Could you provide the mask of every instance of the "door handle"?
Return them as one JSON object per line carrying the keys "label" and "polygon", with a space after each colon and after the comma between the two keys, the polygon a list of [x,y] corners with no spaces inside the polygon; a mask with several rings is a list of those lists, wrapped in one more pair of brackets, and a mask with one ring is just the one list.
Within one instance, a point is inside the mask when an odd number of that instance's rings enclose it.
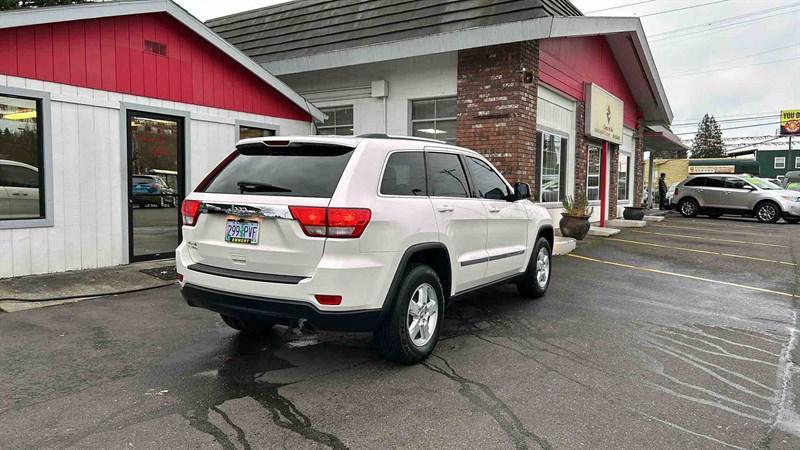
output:
{"label": "door handle", "polygon": [[454,211],[454,208],[452,206],[446,205],[442,205],[436,208],[440,212],[450,212]]}
{"label": "door handle", "polygon": [[492,206],[491,205],[488,209],[489,212],[492,213],[496,213],[500,212],[500,209],[496,207]]}
{"label": "door handle", "polygon": [[10,195],[15,196],[28,196],[28,194],[27,193],[23,193],[15,192],[17,193],[13,193]]}

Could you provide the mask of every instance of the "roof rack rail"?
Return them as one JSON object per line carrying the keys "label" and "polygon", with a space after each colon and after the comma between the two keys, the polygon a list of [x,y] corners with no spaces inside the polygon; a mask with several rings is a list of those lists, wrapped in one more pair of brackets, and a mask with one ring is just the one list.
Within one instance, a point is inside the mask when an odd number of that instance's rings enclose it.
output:
{"label": "roof rack rail", "polygon": [[447,144],[447,142],[441,140],[411,136],[404,136],[392,135],[377,133],[368,133],[354,136],[358,138],[383,139],[391,139],[410,140],[428,142],[442,144]]}

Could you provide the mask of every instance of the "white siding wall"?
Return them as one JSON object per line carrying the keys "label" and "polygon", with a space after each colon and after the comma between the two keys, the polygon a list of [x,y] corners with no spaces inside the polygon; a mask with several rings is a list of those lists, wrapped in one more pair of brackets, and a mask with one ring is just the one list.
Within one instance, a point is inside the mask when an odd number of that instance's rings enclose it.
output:
{"label": "white siding wall", "polygon": [[48,92],[51,96],[52,129],[43,131],[51,134],[53,175],[49,182],[53,185],[54,226],[50,227],[0,230],[0,278],[14,276],[111,266],[128,263],[126,196],[127,157],[120,113],[121,101],[134,109],[132,105],[188,112],[191,119],[185,124],[187,135],[187,189],[191,189],[223,158],[232,150],[235,143],[235,120],[241,120],[278,126],[282,135],[307,135],[310,131],[310,123],[179,103],[0,75],[0,85]]}
{"label": "white siding wall", "polygon": [[[565,195],[574,195],[575,178],[576,112],[576,105],[575,101],[559,94],[539,84],[537,98],[537,130],[557,133],[568,139],[567,161],[563,162],[566,172],[566,185],[561,188],[565,190]],[[560,203],[542,203],[548,210],[556,227],[560,220],[563,208]],[[595,213],[599,220],[599,208],[595,207]],[[541,171],[541,167],[536,169]]]}
{"label": "white siding wall", "polygon": [[[375,133],[384,133],[402,135],[410,135],[410,101],[414,99],[449,96],[455,96],[457,92],[457,52],[448,53],[370,64],[283,76],[280,78],[295,90],[307,96],[318,107],[322,108],[334,106],[354,105],[354,134]],[[368,89],[353,89],[370,87],[372,81],[387,80],[389,89],[387,104],[388,130],[384,130],[383,98],[370,98]]]}

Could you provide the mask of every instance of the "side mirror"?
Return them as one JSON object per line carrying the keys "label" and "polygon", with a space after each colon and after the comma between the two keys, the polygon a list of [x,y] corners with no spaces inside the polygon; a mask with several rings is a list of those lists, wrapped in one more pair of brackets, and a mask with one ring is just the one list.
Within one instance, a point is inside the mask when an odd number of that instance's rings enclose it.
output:
{"label": "side mirror", "polygon": [[530,193],[530,186],[526,183],[521,182],[517,182],[513,184],[514,190],[514,199],[517,200],[530,198],[531,194]]}

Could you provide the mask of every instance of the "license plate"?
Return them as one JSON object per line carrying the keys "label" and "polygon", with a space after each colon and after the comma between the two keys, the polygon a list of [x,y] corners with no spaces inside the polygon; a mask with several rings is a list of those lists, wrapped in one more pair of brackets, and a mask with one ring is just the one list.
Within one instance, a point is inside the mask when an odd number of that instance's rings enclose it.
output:
{"label": "license plate", "polygon": [[228,220],[226,226],[225,241],[234,243],[249,244],[258,244],[259,226],[259,222],[252,221]]}

